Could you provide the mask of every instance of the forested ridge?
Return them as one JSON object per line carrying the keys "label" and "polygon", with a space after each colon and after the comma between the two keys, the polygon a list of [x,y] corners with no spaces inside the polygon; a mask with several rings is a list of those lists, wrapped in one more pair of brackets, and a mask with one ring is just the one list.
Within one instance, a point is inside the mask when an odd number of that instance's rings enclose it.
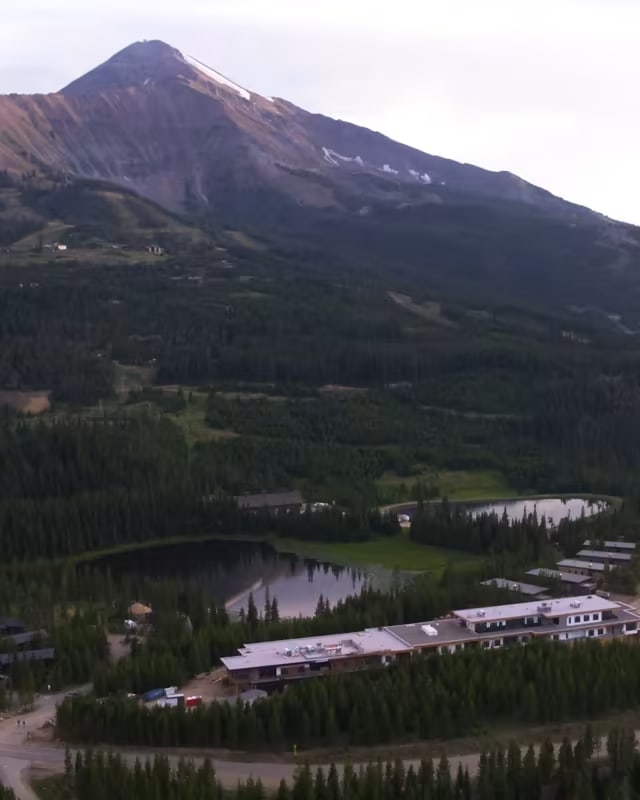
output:
{"label": "forested ridge", "polygon": [[[377,512],[375,476],[394,464],[393,452],[287,438],[252,442],[251,438],[190,445],[168,414],[143,412],[135,414],[118,413],[95,418],[63,417],[54,421],[24,421],[6,414],[0,421],[0,464],[5,464],[0,481],[0,555],[4,560],[63,556],[112,547],[123,543],[197,534],[271,534],[310,539],[362,540],[377,535],[395,535],[398,522]],[[525,521],[508,529],[504,521],[464,523],[469,527],[485,525],[485,533],[457,537],[451,521],[442,526],[432,511],[427,528],[417,519],[411,532],[415,540],[487,554],[500,549],[518,551],[521,558],[539,560],[546,556],[544,522]],[[299,515],[241,514],[231,496],[242,491],[273,488],[299,483],[308,489],[310,498],[337,499],[341,506],[320,513]],[[608,526],[617,535],[636,537],[632,514],[635,504],[629,500],[625,519],[619,516]],[[396,468],[415,457],[434,465],[427,453],[396,452]],[[417,477],[417,493],[427,497],[434,488],[422,485]],[[573,530],[573,543],[588,529]]]}
{"label": "forested ridge", "polygon": [[[633,493],[639,476],[640,356],[633,337],[618,334],[589,314],[549,313],[497,303],[478,310],[447,297],[435,301],[425,288],[395,287],[413,292],[414,303],[438,310],[420,317],[393,303],[383,277],[350,262],[327,262],[316,252],[308,252],[300,264],[283,248],[250,249],[228,240],[222,252],[211,244],[156,263],[93,267],[63,261],[16,267],[8,254],[0,264],[0,388],[49,390],[55,408],[113,432],[117,447],[123,409],[129,417],[142,405],[174,424],[194,413],[191,390],[206,394],[206,418],[195,440],[170,442],[166,429],[161,438],[181,462],[189,450],[190,480],[200,488],[232,494],[298,485],[309,497],[328,498],[361,510],[384,502],[392,490],[383,481],[390,475],[406,482],[407,493],[428,475],[428,490],[438,494],[438,473],[448,470],[495,470],[514,491]],[[153,384],[185,386],[183,396],[134,391],[128,401],[121,366],[142,370]],[[155,525],[183,516],[189,524],[199,510],[191,508],[156,514]],[[139,457],[158,458],[150,436],[148,445],[138,438]],[[128,499],[114,501],[126,523]],[[131,518],[131,527],[143,531],[150,523]],[[176,485],[175,506],[185,502],[184,491]],[[148,492],[158,486],[152,468]],[[65,463],[54,466],[62,476]]]}
{"label": "forested ridge", "polygon": [[[247,641],[305,636],[436,618],[455,608],[503,602],[512,596],[477,583],[503,573],[515,578],[532,565],[552,566],[560,555],[573,555],[585,539],[640,538],[640,351],[635,340],[593,315],[541,310],[436,294],[398,278],[397,284],[357,263],[330,262],[311,250],[293,262],[290,249],[242,247],[227,240],[222,253],[211,243],[156,262],[99,267],[63,261],[15,266],[5,253],[0,268],[0,389],[49,391],[52,407],[38,419],[8,411],[0,417],[0,609],[46,630],[57,651],[53,667],[15,667],[9,677],[25,698],[44,687],[93,680],[99,700],[79,697],[62,704],[58,730],[71,741],[212,746],[258,750],[382,744],[472,734],[489,726],[585,719],[640,705],[638,648],[587,643],[565,648],[546,644],[488,653],[469,652],[296,685],[253,706],[216,704],[192,711],[144,708],[122,695],[180,683],[216,664]],[[386,503],[413,499],[420,505],[409,534],[412,546],[434,546],[478,557],[475,567],[419,577],[413,584],[363,592],[330,608],[322,601],[311,619],[280,620],[276,600],[235,620],[190,582],[118,575],[83,561],[89,554],[133,543],[216,535],[360,543],[401,540],[396,516],[378,511]],[[500,515],[471,516],[453,503],[439,502],[449,473],[492,474],[507,493],[595,493],[624,498],[610,513],[562,524],[554,531],[534,515],[510,523]],[[242,513],[233,498],[237,494],[294,488],[330,506],[316,513]],[[153,628],[118,665],[108,662],[104,630],[119,630],[134,598],[153,605]],[[413,310],[393,302],[390,291],[410,294]],[[617,586],[634,591],[635,566]],[[608,778],[602,773],[593,784],[595,797]],[[412,798],[414,789],[405,785],[398,796]]]}

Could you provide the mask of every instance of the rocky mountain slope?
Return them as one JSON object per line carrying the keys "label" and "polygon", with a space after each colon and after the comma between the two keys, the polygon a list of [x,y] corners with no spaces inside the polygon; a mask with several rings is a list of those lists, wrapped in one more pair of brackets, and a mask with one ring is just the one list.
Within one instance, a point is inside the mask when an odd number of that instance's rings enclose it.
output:
{"label": "rocky mountain slope", "polygon": [[[76,225],[78,238],[123,239],[121,219],[127,223],[131,241],[158,236],[157,231],[177,227],[181,238],[187,235],[174,215],[189,216],[208,230],[226,225],[252,232],[301,269],[310,263],[345,264],[378,277],[385,289],[413,292],[414,287],[441,297],[463,298],[481,309],[488,299],[567,309],[578,306],[622,314],[634,330],[640,325],[640,230],[614,221],[561,199],[507,172],[493,172],[421,152],[367,129],[306,111],[282,99],[259,96],[195,59],[159,41],[135,43],[55,94],[0,96],[0,246],[27,241],[44,225]],[[157,207],[170,213],[166,221]]]}
{"label": "rocky mountain slope", "polygon": [[308,112],[284,100],[266,98],[244,89],[200,62],[159,41],[134,43],[56,94],[0,97],[0,168],[17,174],[33,170],[73,177],[101,178],[129,187],[173,210],[242,211],[256,199],[276,198],[315,208],[333,208],[362,213],[372,202],[395,206],[450,202],[460,195],[518,201],[555,214],[583,217],[592,213],[563,201],[509,173],[496,173],[420,152],[367,129]]}

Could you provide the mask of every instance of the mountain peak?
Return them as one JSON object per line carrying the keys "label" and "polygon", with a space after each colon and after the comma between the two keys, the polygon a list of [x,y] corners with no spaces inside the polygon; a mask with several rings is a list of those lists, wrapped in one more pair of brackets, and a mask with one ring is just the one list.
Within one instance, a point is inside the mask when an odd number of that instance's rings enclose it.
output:
{"label": "mountain peak", "polygon": [[132,44],[117,53],[105,62],[61,90],[62,95],[77,96],[142,86],[152,86],[170,81],[182,80],[193,81],[204,80],[247,100],[251,100],[251,93],[194,57],[184,55],[177,49],[159,40],[143,40]]}
{"label": "mountain peak", "polygon": [[121,89],[153,82],[155,83],[178,77],[185,62],[181,52],[160,40],[152,40],[133,43],[115,54],[105,62],[71,83],[60,91],[66,95],[86,95],[116,89]]}

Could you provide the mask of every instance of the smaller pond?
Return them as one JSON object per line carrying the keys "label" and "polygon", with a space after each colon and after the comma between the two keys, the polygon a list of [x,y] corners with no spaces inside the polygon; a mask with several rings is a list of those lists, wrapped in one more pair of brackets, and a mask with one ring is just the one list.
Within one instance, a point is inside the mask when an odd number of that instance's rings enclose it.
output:
{"label": "smaller pond", "polygon": [[[509,520],[516,520],[535,512],[539,518],[544,517],[548,525],[555,526],[562,520],[568,518],[577,519],[583,515],[591,516],[605,511],[609,506],[608,501],[580,498],[568,498],[547,497],[543,498],[527,498],[481,502],[456,503],[455,505],[464,507],[474,515],[495,513],[501,515],[506,511]],[[416,504],[412,503],[396,508],[394,512],[412,517],[416,512]]]}
{"label": "smaller pond", "polygon": [[264,607],[267,591],[272,599],[277,598],[280,616],[284,617],[313,616],[321,594],[332,605],[350,595],[358,594],[369,580],[368,574],[361,570],[339,567],[279,553],[266,544],[222,541],[211,541],[154,547],[108,556],[91,562],[93,568],[108,568],[115,579],[123,575],[139,575],[153,578],[172,577],[187,578],[205,587],[215,604],[225,605],[232,614],[246,608],[250,591],[260,612]]}
{"label": "smaller pond", "polygon": [[514,500],[495,503],[468,504],[467,508],[475,515],[490,513],[502,514],[505,510],[510,520],[517,520],[535,512],[539,519],[545,518],[548,525],[555,526],[562,520],[567,518],[579,519],[583,514],[588,517],[605,511],[609,504],[602,500],[597,501],[580,498],[551,498],[546,498]]}

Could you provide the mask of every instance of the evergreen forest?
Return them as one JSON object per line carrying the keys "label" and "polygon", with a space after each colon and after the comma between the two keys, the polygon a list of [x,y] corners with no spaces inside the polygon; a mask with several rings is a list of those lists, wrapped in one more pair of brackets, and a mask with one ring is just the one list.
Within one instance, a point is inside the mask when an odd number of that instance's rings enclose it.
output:
{"label": "evergreen forest", "polygon": [[70,741],[154,747],[209,747],[248,750],[290,750],[294,745],[301,748],[342,745],[374,745],[465,736],[499,723],[538,724],[587,719],[640,706],[640,650],[616,639],[604,646],[597,642],[580,642],[569,648],[544,641],[495,651],[473,648],[455,654],[433,655],[392,666],[291,684],[286,691],[252,703],[215,703],[193,710],[145,707],[129,699],[72,698],[60,707],[57,719],[60,735]]}

